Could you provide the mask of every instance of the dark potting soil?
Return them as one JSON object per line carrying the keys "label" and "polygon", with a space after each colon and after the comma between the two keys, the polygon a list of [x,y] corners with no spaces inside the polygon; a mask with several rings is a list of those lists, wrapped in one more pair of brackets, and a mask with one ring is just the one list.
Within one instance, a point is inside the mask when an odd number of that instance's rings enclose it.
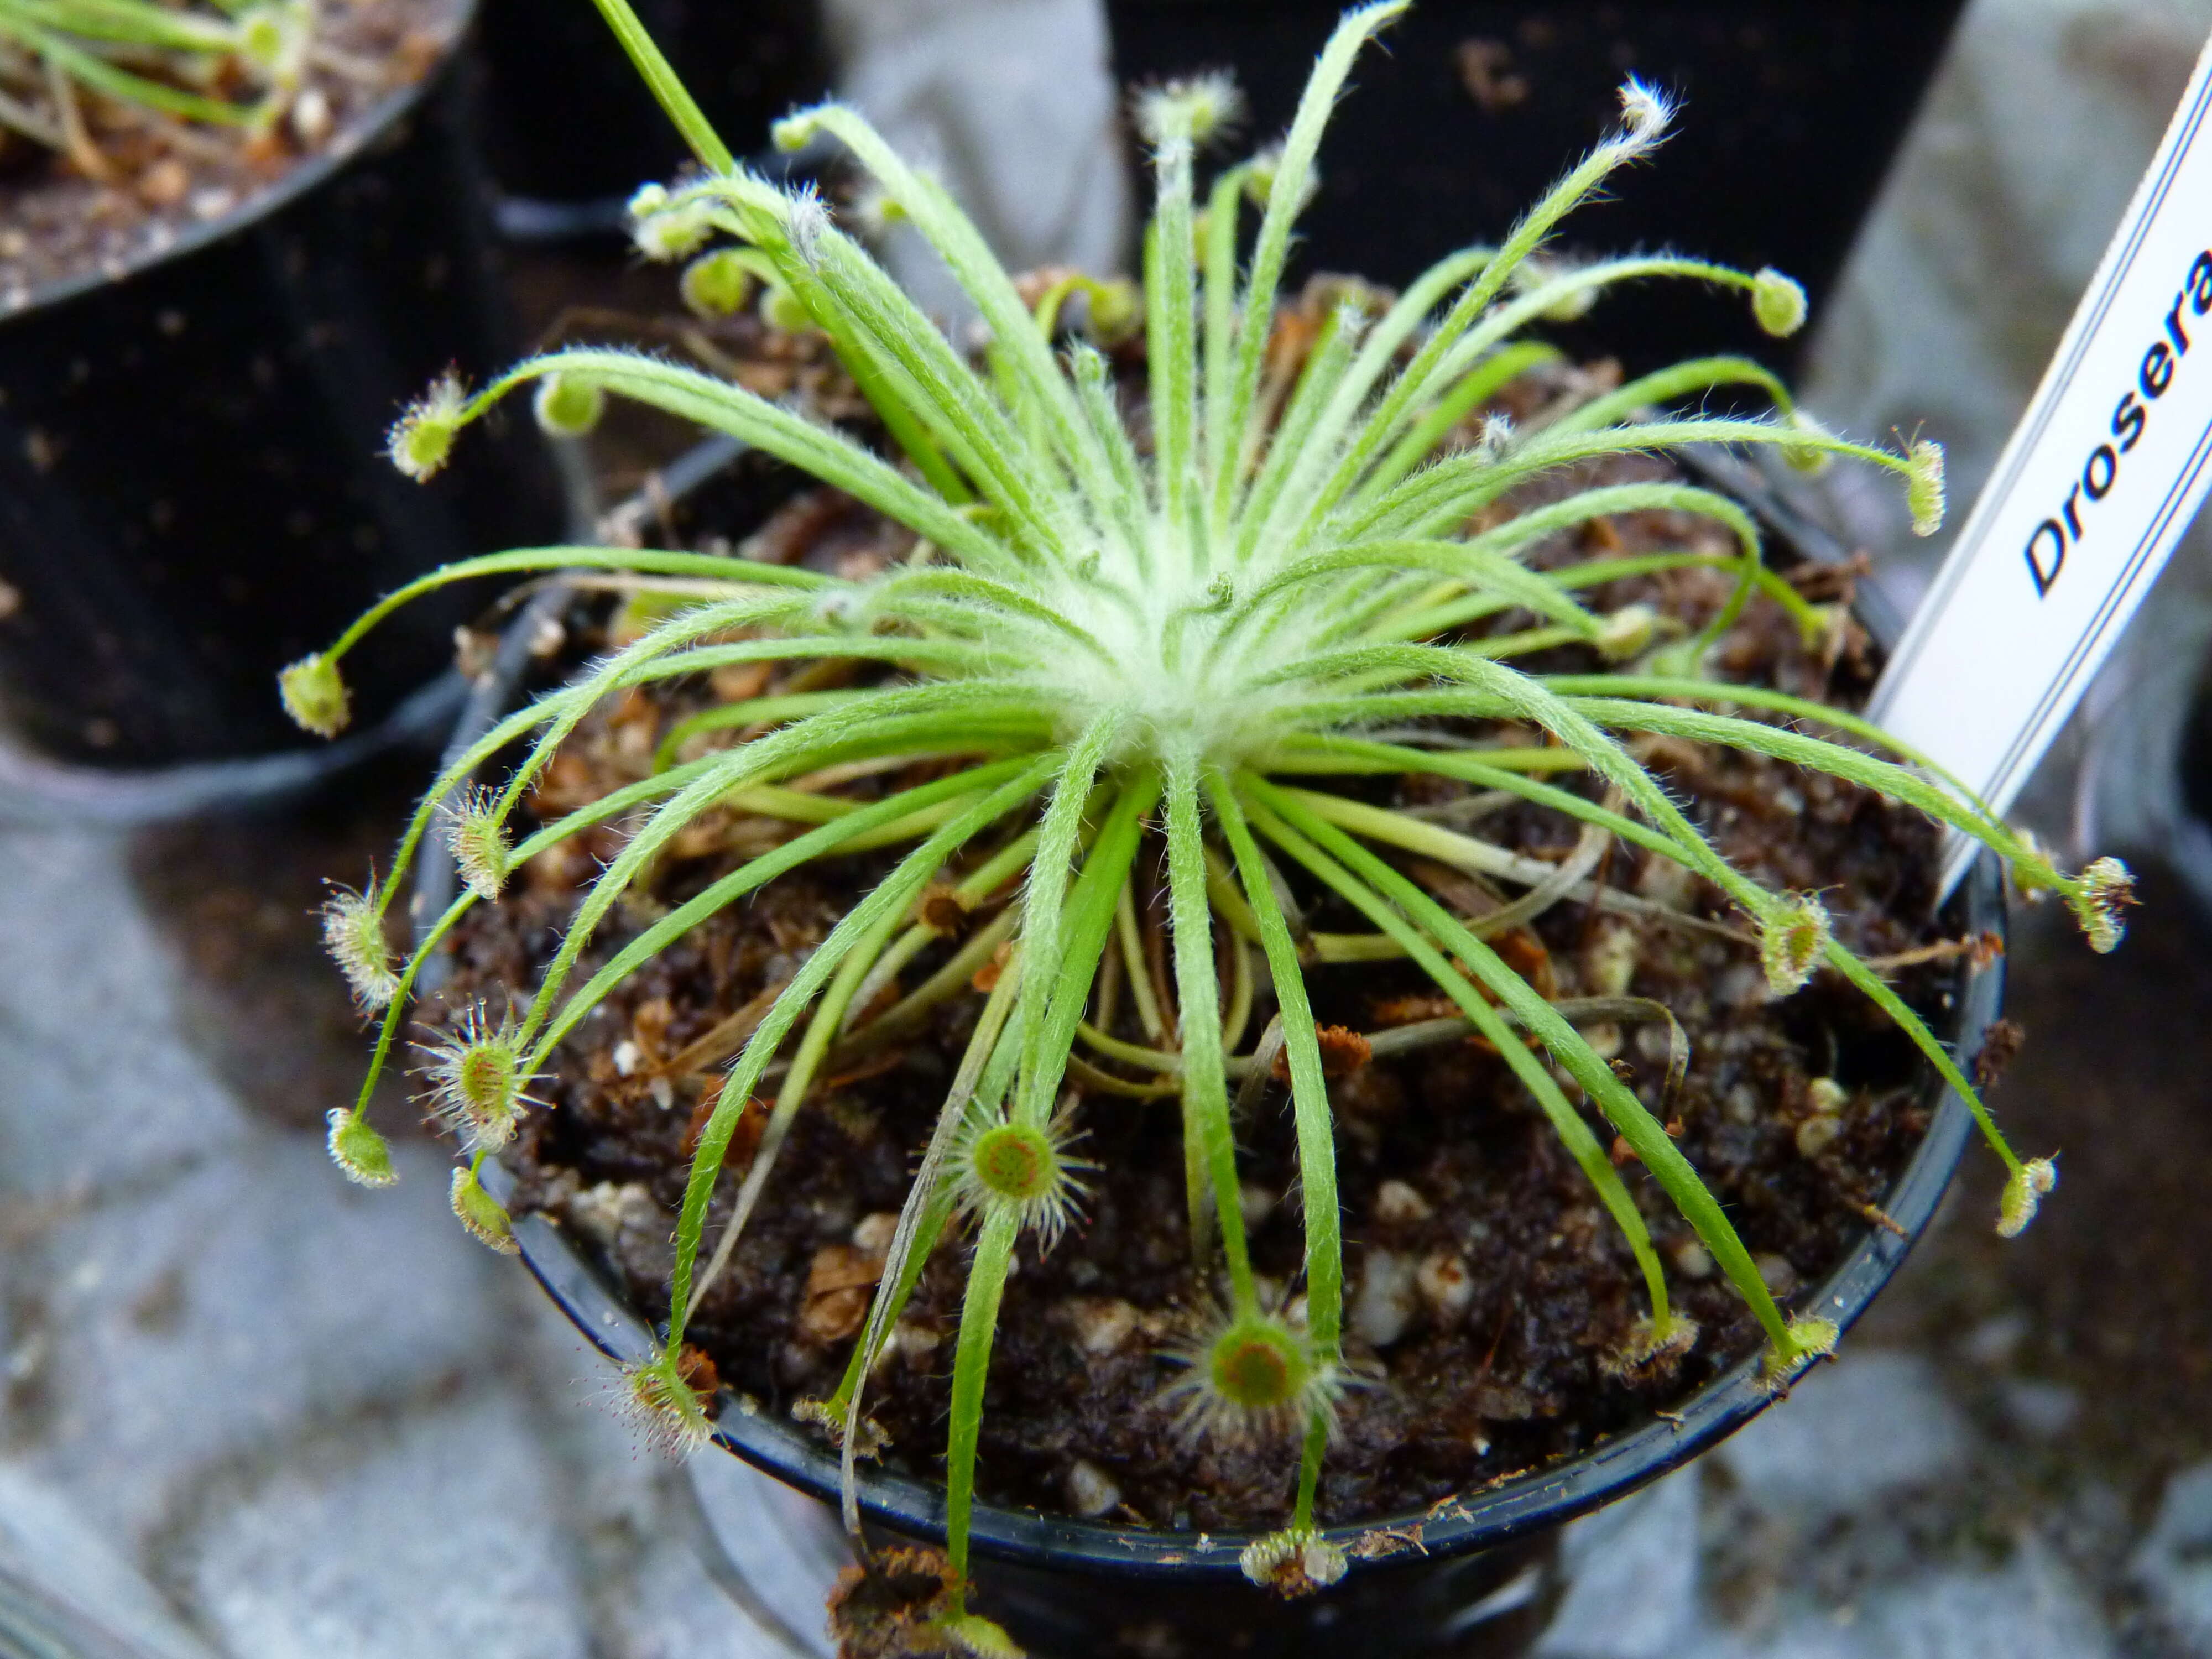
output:
{"label": "dark potting soil", "polygon": [[[80,107],[104,176],[96,176],[73,157],[21,135],[0,131],[0,317],[22,307],[42,286],[94,270],[114,276],[165,252],[193,228],[226,218],[314,156],[359,144],[362,121],[387,94],[418,81],[440,61],[461,23],[464,8],[454,0],[331,0],[318,9],[314,48],[289,111],[264,135],[180,122],[79,91]],[[226,97],[252,96],[250,88],[217,88]]]}
{"label": "dark potting soil", "polygon": [[[1668,1408],[1759,1346],[1757,1324],[1656,1186],[1615,1146],[1699,1342],[1670,1370],[1626,1376],[1607,1363],[1644,1307],[1632,1258],[1580,1171],[1493,1050],[1459,1039],[1358,1066],[1333,1084],[1347,1270],[1347,1352],[1362,1380],[1346,1395],[1319,1500],[1330,1524],[1407,1514],[1581,1449]],[[1616,842],[1596,878],[1669,913],[1626,916],[1563,901],[1500,946],[1549,995],[1629,994],[1666,1003],[1690,1041],[1688,1075],[1669,1097],[1663,1024],[1592,1030],[1725,1205],[1778,1297],[1815,1285],[1881,1216],[1878,1204],[1926,1129],[1917,1055],[1905,1038],[1832,975],[1771,1002],[1741,916],[1700,878]],[[1296,1446],[1194,1442],[1177,1433],[1173,1357],[1219,1291],[1189,1260],[1176,1104],[1085,1090],[1080,1154],[1095,1164],[1079,1221],[1048,1255],[1024,1243],[1005,1294],[982,1421],[979,1487],[986,1500],[1164,1527],[1262,1528],[1288,1516]],[[693,931],[623,985],[568,1038],[507,1163],[519,1177],[516,1207],[549,1214],[612,1264],[641,1307],[661,1318],[690,1145],[737,1044],[731,1018],[787,980],[884,865],[861,858],[804,868]],[[956,997],[911,1041],[832,1062],[797,1121],[757,1213],[689,1327],[729,1387],[775,1413],[835,1389],[862,1322],[895,1217],[982,997]],[[1767,885],[1822,891],[1842,940],[1874,959],[1926,953],[1936,836],[1927,819],[1820,774],[1682,742],[1644,739],[1635,747],[1729,859]],[[498,1006],[535,986],[586,884],[620,842],[603,830],[533,860],[498,905],[475,909],[453,941],[455,974],[432,1025],[479,998]],[[940,1248],[875,1370],[866,1400],[890,1464],[927,1478],[939,1472],[965,1251]],[[757,668],[613,700],[580,726],[540,783],[533,810],[556,816],[643,775],[672,722],[703,706],[775,690],[784,682]],[[1807,568],[1792,579],[1833,617],[1828,637],[1810,647],[1777,605],[1755,601],[1717,653],[1726,676],[1855,707],[1871,687],[1878,656],[1849,614],[1850,573]],[[1285,1297],[1297,1295],[1302,1245],[1287,1091],[1272,1086],[1238,1131],[1255,1265]],[[748,550],[855,574],[905,553],[911,538],[831,491],[808,489],[776,510]],[[577,966],[586,975],[651,918],[791,830],[723,811],[680,837],[646,903],[618,908]],[[1370,1033],[1451,1012],[1407,963],[1318,965],[1308,975],[1320,1019]],[[1724,544],[1708,520],[1644,512],[1552,538],[1535,562]],[[1711,570],[1685,570],[1592,589],[1593,610],[1642,601],[1687,628],[1713,615],[1729,584]],[[1514,803],[1482,815],[1474,831],[1536,858],[1564,859],[1577,838],[1560,815]],[[1960,955],[1893,964],[1900,993],[1940,1020]],[[1596,482],[1668,476],[1668,463],[1638,458],[1522,491],[1498,517]],[[1374,800],[1429,808],[1468,793],[1456,784],[1407,778],[1368,786]],[[708,1223],[710,1243],[727,1214],[760,1118],[747,1115]],[[1474,914],[1494,902],[1465,879],[1413,861],[1407,867],[1448,902]],[[1148,944],[1158,957],[1165,908],[1158,856],[1138,860]],[[1316,931],[1365,931],[1350,913],[1303,890]],[[1524,417],[1561,383],[1533,374],[1507,400]],[[1600,665],[1577,647],[1524,661],[1565,672]],[[1248,1050],[1273,1007],[1255,951],[1261,993],[1237,1050]],[[948,937],[902,975],[910,991],[956,948]],[[1524,745],[1539,736],[1493,725],[1465,728],[1481,740]],[[861,799],[910,779],[873,777],[839,787]],[[1011,889],[963,924],[981,926]],[[1143,1041],[1126,1012],[1115,1033]]]}

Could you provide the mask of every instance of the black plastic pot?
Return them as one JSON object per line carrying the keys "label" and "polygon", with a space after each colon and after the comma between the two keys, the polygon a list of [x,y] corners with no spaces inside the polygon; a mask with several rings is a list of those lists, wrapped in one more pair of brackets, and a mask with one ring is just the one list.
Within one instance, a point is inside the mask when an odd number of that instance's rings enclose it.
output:
{"label": "black plastic pot", "polygon": [[[164,256],[52,284],[0,319],[0,578],[12,592],[0,620],[0,721],[46,756],[106,768],[142,769],[270,754],[307,743],[278,708],[273,678],[280,666],[330,640],[370,601],[431,566],[483,550],[557,540],[565,516],[553,464],[526,416],[471,435],[468,463],[422,486],[399,476],[380,453],[384,432],[403,405],[449,365],[479,380],[517,354],[455,55],[422,82],[390,96],[359,126],[235,213],[183,236]],[[403,611],[356,682],[356,724],[368,728],[448,664],[453,629],[482,599],[458,593]]]}
{"label": "black plastic pot", "polygon": [[[1774,1402],[1749,1359],[1664,1419],[1607,1440],[1588,1453],[1461,1498],[1445,1508],[1329,1531],[1345,1548],[1391,1533],[1419,1536],[1419,1547],[1380,1561],[1357,1560],[1339,1585],[1301,1601],[1284,1602],[1245,1581],[1237,1558],[1249,1538],[1119,1528],[1026,1511],[978,1507],[971,1530],[978,1607],[1001,1620],[1036,1659],[1060,1659],[1127,1650],[1115,1638],[1129,1628],[1162,1624],[1193,1654],[1219,1650],[1350,1659],[1518,1652],[1533,1631],[1517,1619],[1502,1630],[1490,1618],[1542,1605],[1516,1590],[1542,1571],[1549,1537],[1565,1522],[1632,1492],[1712,1447]],[[1926,1138],[1883,1205],[1903,1234],[1873,1230],[1816,1295],[1800,1304],[1849,1328],[1894,1273],[1933,1216],[1972,1131],[1968,1110],[1954,1095],[1943,1099]],[[533,1215],[516,1225],[526,1265],[586,1337],[618,1362],[649,1352],[650,1334],[621,1293],[558,1227]],[[836,1501],[837,1462],[819,1443],[782,1418],[726,1402],[717,1437],[735,1455],[828,1504]],[[879,1473],[864,1480],[860,1497],[867,1518],[885,1534],[939,1543],[944,1537],[943,1487]],[[1967,976],[1946,1036],[1962,1053],[1975,1053],[2001,1006],[2002,968],[1994,965]],[[1984,856],[1954,900],[1954,929],[2003,929],[2002,885],[1995,860]],[[1930,1073],[1929,1097],[1942,1091]]]}
{"label": "black plastic pot", "polygon": [[[1303,270],[1350,271],[1400,286],[1445,252],[1498,237],[1619,114],[1614,90],[1631,72],[1684,99],[1674,134],[1652,162],[1616,179],[1610,199],[1580,209],[1562,228],[1562,246],[1604,252],[1667,247],[1753,269],[1771,264],[1802,282],[1817,313],[1948,40],[1961,0],[1844,0],[1783,7],[1756,0],[1688,0],[1634,5],[1583,0],[1419,0],[1360,64],[1323,144],[1319,197],[1300,220]],[[1337,0],[1106,0],[1118,77],[1136,84],[1206,69],[1232,66],[1250,101],[1249,137],[1268,138],[1286,128],[1317,50],[1342,7]],[[1617,353],[1634,373],[1678,361],[1686,339],[1787,366],[1793,347],[1759,334],[1739,300],[1670,283],[1646,284],[1607,299],[1590,326],[1552,331],[1574,357]]]}
{"label": "black plastic pot", "polygon": [[[669,178],[689,158],[685,146],[627,60],[590,0],[484,0],[477,48],[486,88],[486,153],[500,191],[501,228],[527,239],[621,229],[620,206],[641,183]],[[766,149],[769,122],[827,92],[831,75],[817,0],[636,0],[636,11],[726,142],[740,155]]]}
{"label": "black plastic pot", "polygon": [[[1549,1607],[1549,1557],[1559,1528],[1684,1465],[1774,1403],[1748,1358],[1666,1418],[1608,1438],[1588,1452],[1428,1510],[1330,1531],[1355,1559],[1340,1583],[1306,1600],[1286,1603],[1249,1583],[1237,1559],[1249,1537],[1134,1528],[981,1505],[974,1513],[971,1540],[979,1607],[1000,1620],[1037,1659],[1139,1650],[1122,1640],[1155,1626],[1173,1632],[1176,1653],[1240,1652],[1284,1659],[1521,1653]],[[1848,1328],[1895,1272],[1932,1218],[1972,1132],[1968,1109],[1927,1069],[1923,1088],[1932,1127],[1882,1205],[1900,1231],[1872,1229],[1818,1292],[1798,1304]],[[527,1215],[516,1228],[528,1267],[587,1339],[617,1362],[646,1356],[653,1336],[619,1286],[551,1221]],[[730,1452],[793,1487],[834,1504],[839,1480],[836,1458],[793,1423],[726,1396],[716,1437]],[[494,670],[479,679],[448,752],[456,756],[512,706],[532,666],[530,643],[568,601],[558,586],[539,593],[507,635]],[[1776,559],[1840,560],[1844,550],[1763,489],[1757,474],[1733,456],[1691,456],[1686,463],[1736,492],[1765,521]],[[942,1486],[878,1471],[864,1478],[860,1498],[869,1522],[885,1536],[942,1543],[945,1501]],[[1942,1036],[1962,1055],[1978,1052],[2002,1005],[2002,957],[1961,974]],[[1945,908],[1951,934],[2005,931],[2003,887],[1996,860],[1984,854]],[[655,501],[709,483],[738,449],[719,440],[664,481]],[[424,863],[415,914],[426,921],[441,914],[454,890],[451,864]],[[1364,1559],[1355,1547],[1394,1534],[1419,1541],[1383,1559]],[[1899,633],[1895,617],[1862,611],[1866,624],[1887,642]],[[506,1176],[492,1164],[485,1172],[503,1197]]]}

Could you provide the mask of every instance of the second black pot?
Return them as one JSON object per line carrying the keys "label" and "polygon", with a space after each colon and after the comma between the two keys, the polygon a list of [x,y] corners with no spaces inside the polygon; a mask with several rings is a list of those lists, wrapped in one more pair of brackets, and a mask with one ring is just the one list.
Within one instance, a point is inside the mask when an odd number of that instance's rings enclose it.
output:
{"label": "second black pot", "polygon": [[[1783,7],[1758,0],[1680,0],[1635,6],[1589,0],[1418,0],[1359,63],[1321,152],[1319,196],[1300,221],[1303,269],[1354,272],[1399,287],[1451,250],[1498,237],[1619,115],[1615,89],[1632,73],[1682,99],[1681,113],[1657,163],[1617,177],[1607,199],[1578,210],[1559,234],[1566,249],[1670,249],[1753,270],[1771,264],[1802,283],[1817,314],[1947,44],[1962,0],[1845,0]],[[1336,0],[1106,0],[1118,78],[1134,83],[1232,66],[1250,104],[1247,141],[1267,142],[1286,128],[1321,41],[1343,6]],[[1793,346],[1759,333],[1740,301],[1682,283],[1651,283],[1605,299],[1592,326],[1551,331],[1577,360],[1612,352],[1636,374],[1679,361],[1684,339],[1787,367]]]}
{"label": "second black pot", "polygon": [[[511,234],[546,236],[589,230],[619,231],[621,204],[641,184],[669,179],[689,157],[685,146],[623,55],[591,0],[486,0],[477,47],[485,82],[486,144],[490,167],[502,197],[501,222]],[[769,122],[825,93],[831,77],[817,0],[635,0],[635,9],[725,142],[741,156],[765,149]]]}
{"label": "second black pot", "polygon": [[[385,429],[448,366],[479,381],[516,355],[466,99],[452,54],[422,83],[390,95],[363,125],[234,214],[184,238],[163,257],[36,291],[0,328],[0,721],[46,757],[111,769],[143,769],[260,755],[310,744],[277,706],[277,669],[330,640],[370,602],[423,570],[477,551],[558,540],[565,516],[554,465],[526,415],[470,434],[468,463],[422,486],[399,476],[381,453]],[[447,665],[453,629],[482,599],[458,592],[406,608],[356,683],[356,724],[368,726]]]}

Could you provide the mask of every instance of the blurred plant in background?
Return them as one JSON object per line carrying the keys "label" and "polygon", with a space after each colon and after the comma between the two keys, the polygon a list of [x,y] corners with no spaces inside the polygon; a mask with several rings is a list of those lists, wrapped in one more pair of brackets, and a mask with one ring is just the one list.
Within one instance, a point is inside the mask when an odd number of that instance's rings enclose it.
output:
{"label": "blurred plant in background", "polygon": [[100,133],[119,112],[253,132],[265,131],[283,114],[300,82],[314,31],[314,0],[212,0],[212,3],[163,4],[153,0],[0,0],[0,129],[65,154],[88,176],[104,179],[111,169],[100,149]]}

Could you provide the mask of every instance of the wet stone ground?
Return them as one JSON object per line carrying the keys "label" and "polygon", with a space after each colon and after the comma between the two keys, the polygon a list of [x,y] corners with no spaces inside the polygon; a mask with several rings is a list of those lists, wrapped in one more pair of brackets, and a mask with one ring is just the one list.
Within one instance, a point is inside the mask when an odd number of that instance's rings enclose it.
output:
{"label": "wet stone ground", "polygon": [[[441,1152],[424,1140],[399,1146],[400,1186],[379,1194],[346,1187],[323,1158],[319,1115],[353,1087],[359,1037],[314,949],[310,914],[325,876],[358,877],[407,781],[394,775],[350,817],[316,812],[137,833],[0,830],[0,1620],[105,1632],[79,1651],[238,1659],[398,1659],[464,1651],[482,1659],[669,1658],[778,1652],[710,1575],[682,1477],[641,1455],[596,1396],[601,1371],[517,1266],[472,1245],[445,1215]],[[2207,918],[2154,870],[2134,934],[2117,957],[2092,959],[2055,916],[2025,917],[2013,961],[2013,1007],[2031,1036],[1996,1102],[2025,1147],[2061,1150],[2064,1182],[2029,1235],[2008,1246],[1989,1235],[1995,1171],[1975,1159],[1935,1233],[1832,1365],[1704,1464],[1574,1529],[1567,1594],[1538,1651],[1554,1659],[2212,1656],[2212,1216],[2200,1194],[2212,1147],[2203,1079],[2212,1053]]]}

